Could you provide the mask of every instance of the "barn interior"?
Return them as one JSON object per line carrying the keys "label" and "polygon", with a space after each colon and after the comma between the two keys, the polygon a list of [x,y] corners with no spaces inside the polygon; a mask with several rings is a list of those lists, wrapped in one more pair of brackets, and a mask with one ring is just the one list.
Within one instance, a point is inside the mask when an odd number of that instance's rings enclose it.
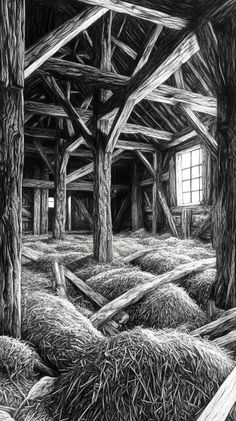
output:
{"label": "barn interior", "polygon": [[201,0],[197,1],[143,0],[1,0],[0,11],[0,338],[0,419],[20,421],[234,421],[236,417],[236,269],[236,102],[235,98],[236,86],[236,0]]}

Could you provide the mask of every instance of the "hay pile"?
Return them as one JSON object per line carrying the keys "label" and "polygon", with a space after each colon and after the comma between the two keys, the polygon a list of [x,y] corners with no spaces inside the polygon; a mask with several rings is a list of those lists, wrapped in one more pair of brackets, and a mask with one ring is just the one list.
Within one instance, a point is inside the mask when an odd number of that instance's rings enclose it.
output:
{"label": "hay pile", "polygon": [[85,346],[83,356],[70,367],[63,371],[55,382],[55,389],[48,397],[47,405],[56,404],[56,411],[54,421],[60,419],[74,421],[115,421],[119,420],[130,421],[140,420],[145,421],[157,420],[164,421],[193,421],[203,407],[204,408],[234,367],[233,361],[221,350],[216,345],[177,331],[154,331],[137,328],[132,331],[122,333],[108,339],[93,341]]}
{"label": "hay pile", "polygon": [[34,370],[35,363],[37,359],[37,354],[25,344],[16,339],[5,336],[0,336],[0,405],[16,408],[20,405],[31,388],[37,382],[38,376]]}
{"label": "hay pile", "polygon": [[102,334],[95,329],[87,318],[77,311],[73,305],[68,300],[44,293],[37,293],[33,294],[28,294],[25,298],[23,305],[22,326],[22,337],[33,344],[45,362],[49,363],[56,368],[64,368],[78,358],[86,343],[92,338],[102,338]]}
{"label": "hay pile", "polygon": [[216,269],[212,268],[199,273],[197,273],[190,277],[183,278],[179,283],[188,293],[200,306],[206,309],[208,303],[211,298],[212,287],[215,281],[216,275]]}
{"label": "hay pile", "polygon": [[186,255],[180,255],[176,253],[171,253],[168,251],[163,250],[163,251],[145,254],[145,255],[135,260],[135,264],[139,266],[142,270],[150,272],[159,275],[171,270],[172,270],[177,266],[181,264],[189,263],[193,260]]}
{"label": "hay pile", "polygon": [[[128,327],[133,327],[139,325],[156,328],[176,327],[182,325],[191,330],[201,326],[207,323],[207,319],[204,313],[182,288],[172,284],[168,284],[147,295],[137,303],[126,309],[130,317]],[[112,300],[121,295],[130,289],[135,286],[144,284],[154,278],[147,273],[137,270],[117,269],[93,277],[87,280],[88,285],[94,288],[94,290],[104,295],[108,300]]]}

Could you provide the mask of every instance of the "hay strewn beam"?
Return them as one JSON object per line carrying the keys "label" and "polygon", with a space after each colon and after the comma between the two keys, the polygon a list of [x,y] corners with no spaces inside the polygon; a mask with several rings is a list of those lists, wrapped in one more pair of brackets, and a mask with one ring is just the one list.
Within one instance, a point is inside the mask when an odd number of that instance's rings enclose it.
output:
{"label": "hay strewn beam", "polygon": [[187,26],[187,20],[182,18],[172,16],[166,13],[138,5],[139,4],[134,4],[119,0],[79,0],[86,4],[99,6],[110,9],[118,13],[122,13],[127,14],[134,17],[146,20],[152,22],[156,24],[165,26],[169,28],[179,30]]}
{"label": "hay strewn beam", "polygon": [[92,8],[88,8],[80,14],[72,18],[45,36],[27,50],[25,56],[25,78],[29,77],[31,74],[49,58],[55,54],[59,49],[70,41],[76,36],[87,28],[95,22],[108,11],[106,9],[98,7],[94,7]]}
{"label": "hay strewn beam", "polygon": [[148,293],[154,291],[161,286],[173,282],[177,282],[185,276],[195,273],[203,271],[207,269],[215,267],[216,263],[215,257],[210,259],[203,259],[196,262],[192,262],[187,264],[180,265],[173,270],[159,276],[149,275],[150,281],[142,285],[137,286],[131,289],[111,302],[91,317],[91,321],[94,326],[98,327],[104,324],[106,321],[111,319],[122,310],[137,302],[141,299]]}

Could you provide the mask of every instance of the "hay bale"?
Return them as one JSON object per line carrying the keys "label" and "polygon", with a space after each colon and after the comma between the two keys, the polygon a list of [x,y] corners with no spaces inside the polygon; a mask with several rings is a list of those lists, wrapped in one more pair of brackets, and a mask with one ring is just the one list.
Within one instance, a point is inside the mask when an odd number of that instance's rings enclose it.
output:
{"label": "hay bale", "polygon": [[106,272],[106,271],[118,268],[123,268],[127,266],[120,260],[115,260],[112,262],[108,264],[101,264],[99,263],[94,259],[90,256],[91,257],[85,257],[84,259],[80,259],[77,263],[76,261],[71,264],[67,266],[71,271],[75,273],[75,275],[85,281],[87,279],[100,273]]}
{"label": "hay bale", "polygon": [[213,269],[208,269],[202,272],[194,274],[190,277],[184,278],[179,283],[198,304],[205,309],[207,308],[207,305],[211,297],[212,286],[214,285],[216,277],[216,269],[212,268]]}
{"label": "hay bale", "polygon": [[140,420],[145,421],[155,420],[170,421],[192,421],[210,400],[234,367],[233,361],[217,346],[205,340],[195,338],[187,334],[176,331],[154,331],[137,328],[132,331],[123,332],[113,337],[89,343],[85,347],[83,357],[65,370],[60,375],[55,381],[55,389],[48,398],[48,407],[53,402],[56,406],[55,419],[68,419],[72,421],[82,420],[107,421],[123,420],[128,421]]}
{"label": "hay bale", "polygon": [[79,355],[87,341],[93,338],[101,338],[102,334],[93,327],[90,321],[75,309],[75,308],[68,300],[44,293],[38,293],[36,294],[28,294],[25,298],[23,305],[22,326],[22,337],[33,344],[43,359],[54,367],[58,368],[62,368],[73,362]]}
{"label": "hay bale", "polygon": [[150,272],[159,275],[174,269],[178,265],[186,263],[190,263],[192,260],[191,258],[185,255],[179,255],[175,253],[171,253],[167,251],[163,251],[159,252],[149,253],[141,257],[136,260],[135,264],[141,267],[142,270]]}
{"label": "hay bale", "polygon": [[[207,317],[199,307],[189,296],[184,289],[172,284],[168,284],[147,295],[137,303],[126,309],[130,318],[128,323],[128,327],[133,327],[139,325],[156,328],[176,327],[182,325],[191,330],[201,326],[207,323]],[[109,272],[90,278],[87,282],[90,286],[110,300],[113,300],[135,286],[144,284],[150,280],[150,274],[138,270],[128,271],[120,269],[109,273]]]}
{"label": "hay bale", "polygon": [[5,336],[0,336],[0,405],[16,408],[20,405],[32,387],[38,381],[38,376],[33,369],[38,358],[37,353],[24,343],[16,339]]}

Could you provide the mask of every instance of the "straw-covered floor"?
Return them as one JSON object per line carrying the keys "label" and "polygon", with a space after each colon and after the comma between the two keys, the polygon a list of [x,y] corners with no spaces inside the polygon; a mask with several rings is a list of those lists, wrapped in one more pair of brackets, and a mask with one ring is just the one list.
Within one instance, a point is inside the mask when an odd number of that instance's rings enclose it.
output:
{"label": "straw-covered floor", "polygon": [[[56,296],[53,288],[55,276],[51,265],[56,261],[62,264],[108,301],[112,300],[132,288],[149,282],[153,277],[173,269],[180,264],[214,256],[212,246],[197,241],[176,239],[167,234],[153,237],[141,230],[135,233],[124,233],[114,237],[114,260],[110,265],[98,264],[92,257],[92,235],[67,235],[65,241],[56,241],[47,236],[28,236],[24,238],[24,249],[34,253],[35,261],[24,258],[22,268],[23,296],[22,337],[33,349],[22,343],[34,355],[38,355],[52,371],[53,378],[45,378],[45,384],[34,398],[22,403],[22,398],[17,401],[4,401],[4,405],[13,406],[16,410],[16,421],[140,421],[192,421],[206,405],[235,365],[230,356],[211,342],[191,336],[188,332],[208,322],[207,305],[211,297],[211,290],[215,277],[214,269],[183,279],[179,285],[170,284],[163,286],[126,309],[129,319],[127,323],[112,330],[105,324],[101,332],[94,328],[89,318],[98,310],[98,306],[92,303],[67,280],[67,299]],[[24,393],[24,397],[39,379],[33,370]],[[138,252],[144,254],[135,259],[126,258]]]}

